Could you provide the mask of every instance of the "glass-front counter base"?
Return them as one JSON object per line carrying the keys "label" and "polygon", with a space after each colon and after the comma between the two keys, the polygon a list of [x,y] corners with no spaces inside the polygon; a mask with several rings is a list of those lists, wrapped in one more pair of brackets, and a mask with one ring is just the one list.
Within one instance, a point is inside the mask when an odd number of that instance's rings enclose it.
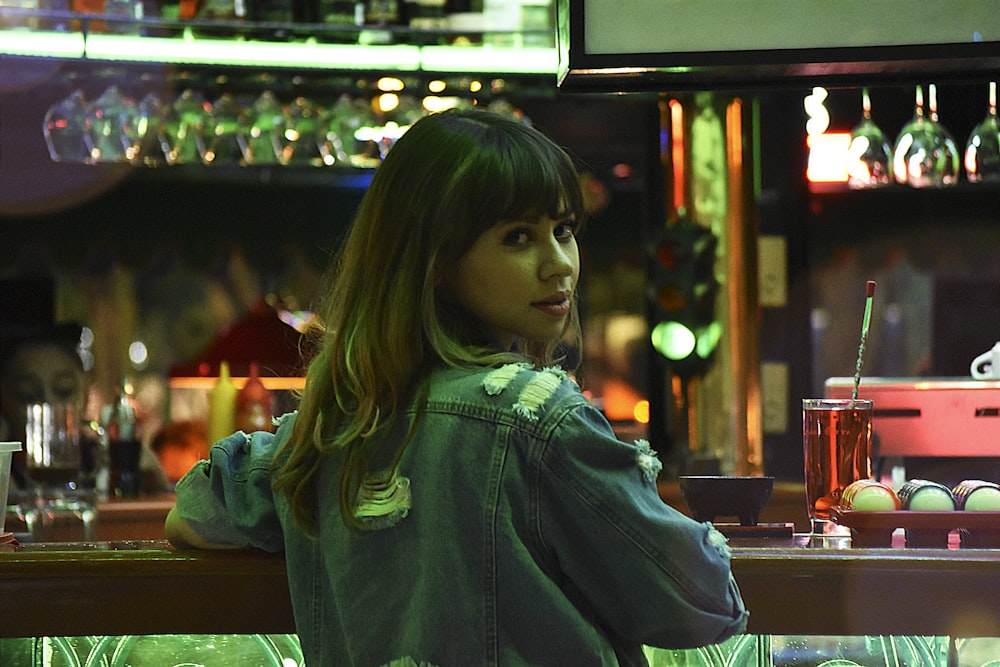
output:
{"label": "glass-front counter base", "polygon": [[293,634],[184,634],[180,635],[147,635],[11,638],[0,638],[0,666],[9,667],[227,667],[239,665],[259,667],[294,667],[304,665],[298,638]]}
{"label": "glass-front counter base", "polygon": [[942,636],[801,636],[779,635],[741,635],[721,644],[688,650],[671,650],[647,648],[646,653],[650,667],[1000,667],[1000,638],[953,638]]}
{"label": "glass-front counter base", "polygon": [[[861,637],[815,636],[739,635],[721,644],[694,649],[674,650],[646,648],[646,657],[652,667],[1000,667],[1000,638],[952,638],[940,636],[865,636]],[[0,666],[13,667],[228,667],[236,665],[253,665],[257,667],[304,667],[298,636],[291,634],[180,634],[67,637],[0,638]]]}

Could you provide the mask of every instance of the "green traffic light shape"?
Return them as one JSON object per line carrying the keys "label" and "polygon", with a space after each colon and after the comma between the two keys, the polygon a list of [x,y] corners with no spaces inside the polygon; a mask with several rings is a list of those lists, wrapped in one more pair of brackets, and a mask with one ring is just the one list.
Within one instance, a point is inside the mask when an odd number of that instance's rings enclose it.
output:
{"label": "green traffic light shape", "polygon": [[723,330],[722,324],[717,321],[713,321],[696,334],[695,354],[702,359],[706,360],[710,358],[714,352],[722,336]]}
{"label": "green traffic light shape", "polygon": [[665,321],[659,323],[652,329],[650,337],[653,348],[670,361],[678,362],[686,360],[694,355],[703,360],[709,359],[714,352],[722,336],[722,324],[714,321],[705,327],[700,328],[696,331],[677,321]]}
{"label": "green traffic light shape", "polygon": [[682,323],[675,321],[665,321],[657,324],[651,331],[651,341],[654,348],[667,359],[674,361],[680,361],[686,359],[696,350],[697,339],[693,331]]}

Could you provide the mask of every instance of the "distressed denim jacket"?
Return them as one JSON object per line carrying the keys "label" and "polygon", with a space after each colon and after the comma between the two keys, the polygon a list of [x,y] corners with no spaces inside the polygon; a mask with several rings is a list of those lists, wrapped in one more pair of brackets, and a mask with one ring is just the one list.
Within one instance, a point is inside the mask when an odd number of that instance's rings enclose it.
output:
{"label": "distressed denim jacket", "polygon": [[359,491],[352,509],[371,529],[349,531],[340,514],[337,485],[340,454],[329,455],[318,475],[319,536],[312,540],[295,527],[284,495],[271,493],[271,459],[290,432],[294,414],[280,419],[277,433],[235,434],[213,445],[210,461],[197,464],[177,486],[177,510],[207,540],[285,552],[296,625],[308,667],[398,666],[646,665],[641,645],[680,648],[716,643],[745,630],[748,615],[731,574],[726,540],[708,524],[698,524],[660,501],[655,482],[661,465],[647,444],[618,442],[606,420],[559,368],[537,371],[516,363],[496,369],[436,371],[432,376],[418,427],[394,475],[375,475]]}

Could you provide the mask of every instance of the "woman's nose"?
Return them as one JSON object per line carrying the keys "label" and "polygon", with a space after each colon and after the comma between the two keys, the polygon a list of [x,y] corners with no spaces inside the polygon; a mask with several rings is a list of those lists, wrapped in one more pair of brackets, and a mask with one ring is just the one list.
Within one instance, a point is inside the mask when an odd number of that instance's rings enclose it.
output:
{"label": "woman's nose", "polygon": [[554,239],[548,245],[547,256],[541,267],[542,278],[574,276],[576,274],[578,265],[578,253],[576,243],[564,244]]}

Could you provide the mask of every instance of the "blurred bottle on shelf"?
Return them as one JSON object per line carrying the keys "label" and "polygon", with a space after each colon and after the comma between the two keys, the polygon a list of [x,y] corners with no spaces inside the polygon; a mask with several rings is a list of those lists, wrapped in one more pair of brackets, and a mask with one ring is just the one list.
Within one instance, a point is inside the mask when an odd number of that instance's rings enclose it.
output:
{"label": "blurred bottle on shelf", "polygon": [[[24,14],[12,12],[0,12],[0,29],[13,28],[21,28],[26,27],[34,30],[40,28],[40,23],[38,17],[26,12]],[[39,0],[0,0],[0,8],[7,8],[29,10],[37,10],[43,8],[40,4]]]}
{"label": "blurred bottle on shelf", "polygon": [[[181,18],[188,18],[187,16],[193,9],[196,13],[191,18],[220,21],[244,21],[250,19],[250,13],[249,0],[201,0],[193,8],[182,1],[180,8]],[[225,32],[208,31],[200,29],[200,34],[226,36]]]}
{"label": "blurred bottle on shelf", "polygon": [[110,463],[110,488],[114,496],[124,498],[136,497],[140,493],[142,482],[140,463],[142,450],[141,437],[141,425],[134,395],[134,385],[131,377],[126,377],[118,389],[114,402],[104,407],[102,411],[102,422],[108,444],[108,459]]}
{"label": "blurred bottle on shelf", "polygon": [[145,16],[145,7],[142,0],[104,0],[104,13],[109,19],[106,24],[106,29],[108,33],[135,34],[140,34],[140,23]]}
{"label": "blurred bottle on shelf", "polygon": [[399,25],[400,21],[400,0],[365,0],[365,25],[386,26]]}
{"label": "blurred bottle on shelf", "polygon": [[484,0],[482,10],[485,32],[483,38],[485,43],[497,46],[517,47],[523,44],[519,31],[521,24],[521,5],[520,0]]}
{"label": "blurred bottle on shelf", "polygon": [[[69,30],[72,22],[65,16],[71,11],[71,0],[39,0],[38,4],[40,9],[44,10],[53,14],[62,14],[62,16],[55,16],[46,20],[44,23],[39,22],[39,26],[43,26],[47,29],[61,32]],[[0,2],[1,6],[5,2]],[[4,0],[8,2],[12,0]]]}
{"label": "blurred bottle on shelf", "polygon": [[375,45],[390,44],[396,42],[398,37],[392,30],[401,25],[400,2],[403,0],[364,0],[364,29],[358,33],[358,43],[364,45]]}
{"label": "blurred bottle on shelf", "polygon": [[552,0],[521,0],[521,23],[520,27],[523,32],[523,46],[546,48],[554,46],[554,20]]}
{"label": "blurred bottle on shelf", "polygon": [[[446,0],[406,0],[404,13],[408,26],[414,30],[442,30],[447,27]],[[428,38],[426,42],[434,42],[438,40]]]}
{"label": "blurred bottle on shelf", "polygon": [[273,431],[272,398],[270,391],[266,389],[259,376],[259,370],[256,362],[251,362],[249,375],[245,384],[236,397],[236,423],[237,429],[249,433],[257,431]]}
{"label": "blurred bottle on shelf", "polygon": [[247,4],[247,18],[261,28],[266,25],[266,29],[255,29],[254,38],[277,41],[287,41],[291,37],[289,26],[296,18],[293,2],[298,0],[244,0]]}
{"label": "blurred bottle on shelf", "polygon": [[[71,0],[70,5],[71,11],[79,14],[98,15],[103,15],[105,12],[105,0]],[[104,32],[106,28],[105,22],[101,20],[86,20],[86,30],[90,32]],[[71,22],[71,28],[75,31],[80,31],[84,29],[83,20]]]}

